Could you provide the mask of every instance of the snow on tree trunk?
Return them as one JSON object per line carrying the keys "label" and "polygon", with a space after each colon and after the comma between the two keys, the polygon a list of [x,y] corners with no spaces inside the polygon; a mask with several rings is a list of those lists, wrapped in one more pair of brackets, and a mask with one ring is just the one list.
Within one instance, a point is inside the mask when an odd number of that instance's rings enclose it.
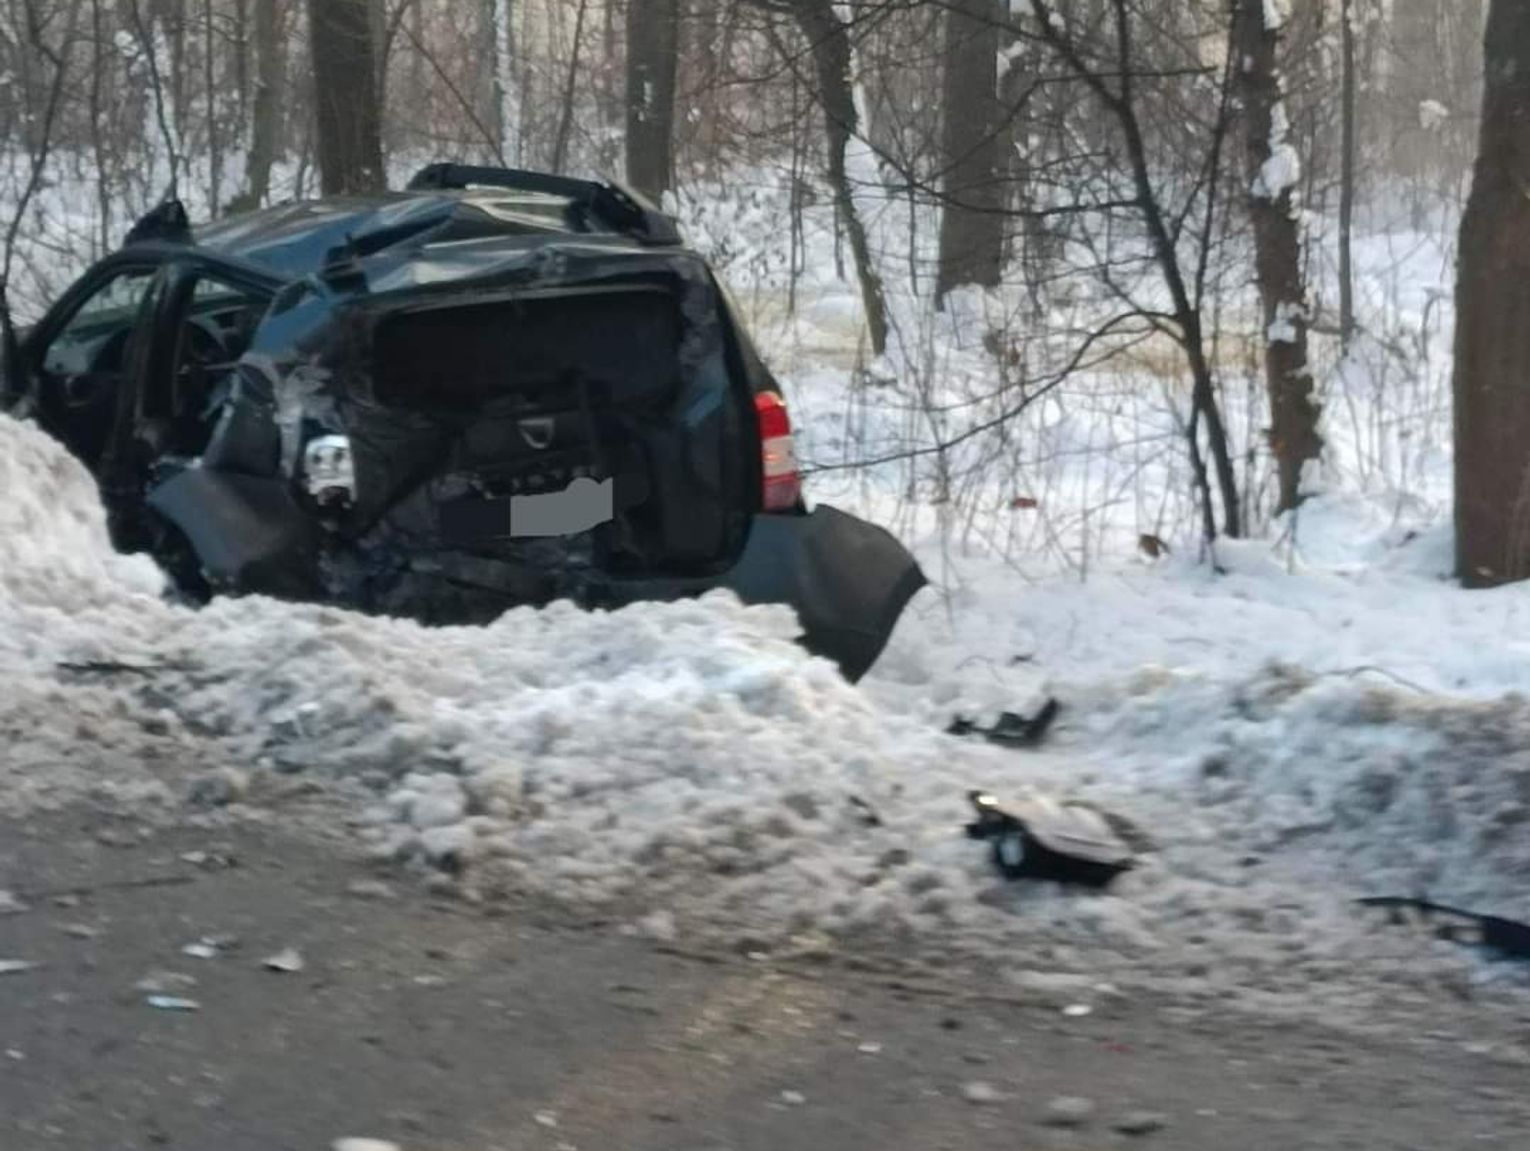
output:
{"label": "snow on tree trunk", "polygon": [[1473,185],[1462,222],[1459,248],[1454,383],[1455,437],[1456,552],[1458,576],[1469,586],[1487,586],[1530,577],[1530,199],[1524,192],[1530,185],[1530,5],[1521,0],[1492,0],[1485,42],[1485,92]]}
{"label": "snow on tree trunk", "polygon": [[1257,282],[1262,305],[1264,357],[1271,416],[1269,440],[1278,470],[1278,511],[1294,509],[1301,501],[1303,467],[1320,456],[1323,442],[1318,430],[1321,406],[1316,402],[1308,355],[1308,301],[1301,260],[1302,243],[1298,193],[1302,165],[1293,145],[1278,60],[1284,26],[1289,15],[1287,0],[1242,0],[1238,21],[1241,64],[1239,71],[1250,179],[1248,209],[1253,229]]}

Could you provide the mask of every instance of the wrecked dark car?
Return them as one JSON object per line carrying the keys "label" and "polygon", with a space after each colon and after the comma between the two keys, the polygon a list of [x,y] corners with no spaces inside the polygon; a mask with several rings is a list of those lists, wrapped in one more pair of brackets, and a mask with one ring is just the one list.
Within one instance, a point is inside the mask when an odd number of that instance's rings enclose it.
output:
{"label": "wrecked dark car", "polygon": [[154,554],[185,598],[254,593],[328,603],[440,625],[486,622],[511,607],[567,599],[595,608],[730,588],[747,602],[786,602],[799,612],[806,645],[857,679],[878,656],[900,612],[925,580],[911,556],[888,533],[829,507],[804,508],[786,405],[703,258],[685,248],[671,219],[616,186],[520,171],[433,165],[399,194],[293,203],[193,229],[179,203],[166,203],[135,226],[123,248],[88,271],[7,355],[6,403],[62,440],[97,476],[118,548]]}

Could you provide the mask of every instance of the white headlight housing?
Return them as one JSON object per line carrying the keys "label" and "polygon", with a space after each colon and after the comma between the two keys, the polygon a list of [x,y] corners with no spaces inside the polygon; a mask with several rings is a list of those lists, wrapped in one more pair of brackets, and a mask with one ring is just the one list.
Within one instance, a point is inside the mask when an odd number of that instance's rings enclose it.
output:
{"label": "white headlight housing", "polygon": [[307,492],[321,505],[328,507],[347,507],[354,503],[356,491],[355,467],[349,437],[341,435],[327,435],[312,440],[305,446],[303,473]]}

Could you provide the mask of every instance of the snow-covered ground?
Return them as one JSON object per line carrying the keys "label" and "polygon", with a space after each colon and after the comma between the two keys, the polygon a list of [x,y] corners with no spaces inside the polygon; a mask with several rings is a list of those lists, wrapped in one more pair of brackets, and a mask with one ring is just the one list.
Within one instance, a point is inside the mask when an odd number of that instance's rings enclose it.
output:
{"label": "snow-covered ground", "polygon": [[[795,647],[789,612],[743,608],[724,596],[595,616],[567,608],[512,612],[489,628],[436,630],[262,600],[222,601],[198,613],[162,603],[143,563],[111,555],[89,477],[37,430],[1,417],[0,724],[8,732],[0,799],[10,811],[102,793],[132,809],[178,808],[186,795],[156,782],[155,764],[187,753],[252,774],[251,797],[267,782],[298,774],[336,796],[372,849],[394,858],[455,857],[471,889],[523,888],[578,907],[614,908],[652,932],[879,940],[997,957],[1022,982],[1066,973],[1091,983],[1148,981],[1215,996],[1350,994],[1355,975],[1418,984],[1491,975],[1449,948],[1354,914],[1355,895],[1421,892],[1495,911],[1530,914],[1524,879],[1530,872],[1530,708],[1505,692],[1526,677],[1514,626],[1530,599],[1522,589],[1467,595],[1438,580],[1439,541],[1428,533],[1356,571],[1289,569],[1260,544],[1223,549],[1224,577],[1184,559],[1029,585],[995,563],[963,562],[961,586],[916,603],[874,675],[858,689]],[[1003,883],[961,830],[969,787],[1015,792],[1032,787],[1101,804],[1139,824],[1157,847],[1106,896]],[[1046,752],[1016,753],[941,734],[953,712],[1028,703],[1046,689],[1064,700],[1063,722]],[[136,671],[81,671],[91,661],[115,661]]]}

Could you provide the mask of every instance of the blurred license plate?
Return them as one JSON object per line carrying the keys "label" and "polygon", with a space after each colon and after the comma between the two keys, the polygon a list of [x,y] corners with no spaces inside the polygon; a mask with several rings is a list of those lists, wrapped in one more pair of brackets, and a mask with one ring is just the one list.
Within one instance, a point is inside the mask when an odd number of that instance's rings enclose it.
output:
{"label": "blurred license plate", "polygon": [[613,480],[609,478],[599,481],[581,476],[560,492],[512,497],[510,501],[510,534],[517,538],[546,538],[580,534],[614,519],[614,495]]}

